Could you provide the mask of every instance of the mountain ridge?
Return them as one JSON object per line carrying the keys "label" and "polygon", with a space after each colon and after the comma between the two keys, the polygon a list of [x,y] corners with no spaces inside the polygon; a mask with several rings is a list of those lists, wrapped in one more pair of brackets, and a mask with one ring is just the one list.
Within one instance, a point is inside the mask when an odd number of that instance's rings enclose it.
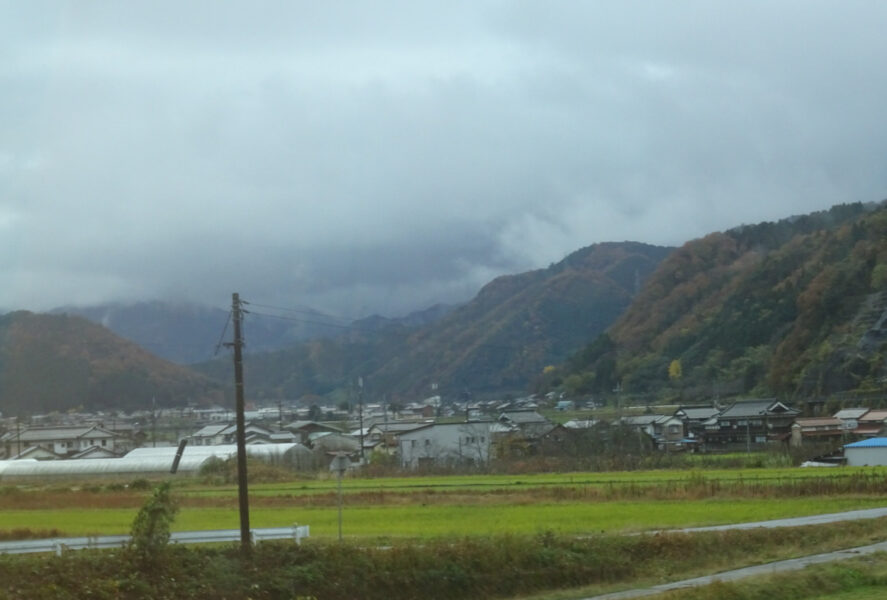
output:
{"label": "mountain ridge", "polygon": [[[884,349],[873,340],[865,357],[856,346],[865,334],[858,314],[867,305],[875,314],[887,280],[887,203],[837,205],[828,210],[714,233],[687,243],[662,262],[630,307],[603,336],[572,357],[546,385],[550,388],[556,381],[573,394],[594,393],[607,396],[613,388],[658,399],[704,399],[719,394],[749,393],[785,397],[817,397],[847,391],[883,387]],[[879,312],[874,321],[883,323],[884,315]],[[673,367],[680,376],[668,377]]]}
{"label": "mountain ridge", "polygon": [[[354,329],[341,338],[310,341],[299,348],[251,356],[247,369],[259,383],[258,394],[296,396],[304,394],[348,394],[349,381],[362,377],[377,390],[405,399],[443,389],[449,394],[522,390],[547,364],[561,360],[606,326],[627,306],[639,283],[671,249],[637,242],[607,242],[580,249],[546,268],[496,278],[481,288],[474,299],[458,307],[431,324],[417,329],[398,324],[371,332]],[[209,375],[220,372],[220,366],[210,363],[198,367]]]}
{"label": "mountain ridge", "polygon": [[165,406],[221,402],[225,394],[224,386],[194,371],[156,357],[134,343],[119,337],[103,327],[78,316],[41,314],[19,311],[0,316],[0,395],[4,411],[12,414],[63,411],[81,407],[94,410],[132,410],[149,408],[154,401],[160,406]]}

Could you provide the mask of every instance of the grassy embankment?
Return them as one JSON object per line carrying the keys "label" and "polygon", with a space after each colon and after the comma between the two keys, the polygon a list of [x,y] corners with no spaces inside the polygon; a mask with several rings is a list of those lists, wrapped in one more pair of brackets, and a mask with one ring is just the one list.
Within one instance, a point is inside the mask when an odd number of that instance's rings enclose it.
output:
{"label": "grassy embankment", "polygon": [[[826,565],[811,566],[804,570],[733,582],[719,582],[697,588],[670,592],[652,596],[658,600],[771,600],[775,598],[782,600],[880,600],[887,596],[887,553],[874,555]],[[551,599],[564,598],[563,594],[546,596]],[[535,600],[543,600],[542,595]]]}
{"label": "grassy embankment", "polygon": [[[60,557],[0,556],[0,598],[91,598],[272,599],[315,598],[325,600],[361,598],[366,600],[504,598],[546,590],[572,588],[556,597],[578,597],[672,580],[883,539],[887,532],[887,520],[834,524],[808,528],[630,536],[599,535],[581,538],[543,533],[533,536],[448,537],[414,542],[395,542],[381,549],[354,542],[341,544],[310,540],[300,547],[290,543],[261,543],[250,558],[243,559],[234,547],[206,548],[169,547],[146,561],[124,550],[69,552]],[[811,597],[775,594],[767,597]]]}

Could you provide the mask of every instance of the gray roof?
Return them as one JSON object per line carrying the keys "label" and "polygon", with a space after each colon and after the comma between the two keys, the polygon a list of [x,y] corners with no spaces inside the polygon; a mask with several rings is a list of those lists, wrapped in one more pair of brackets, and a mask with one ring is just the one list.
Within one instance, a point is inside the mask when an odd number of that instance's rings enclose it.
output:
{"label": "gray roof", "polygon": [[710,406],[688,406],[679,408],[675,411],[675,415],[682,413],[687,419],[697,421],[704,421],[709,419],[721,412],[717,408]]}
{"label": "gray roof", "polygon": [[92,438],[113,438],[117,435],[96,426],[82,426],[80,427],[67,427],[33,428],[26,429],[19,431],[13,430],[6,433],[1,439],[4,441],[19,441],[32,444],[44,442],[50,442],[58,440],[68,440],[77,439],[85,437]]}
{"label": "gray roof", "polygon": [[516,424],[543,423],[548,423],[549,421],[543,416],[535,411],[530,410],[528,411],[508,411],[501,414],[499,420],[505,420]]}
{"label": "gray roof", "polygon": [[719,414],[721,418],[744,418],[767,415],[776,413],[789,414],[800,414],[799,410],[791,408],[774,399],[758,399],[750,400],[738,401]]}
{"label": "gray roof", "polygon": [[847,408],[839,411],[835,413],[834,417],[840,419],[857,419],[869,412],[870,408]]}
{"label": "gray roof", "polygon": [[285,429],[295,431],[312,427],[327,431],[341,433],[342,431],[337,427],[314,421],[308,420],[297,420],[283,427]]}
{"label": "gray roof", "polygon": [[192,437],[209,437],[221,434],[221,433],[230,426],[227,424],[215,424],[205,426],[196,432],[192,434]]}
{"label": "gray roof", "polygon": [[427,425],[427,423],[415,422],[396,422],[392,423],[379,423],[375,424],[368,429],[368,431],[376,429],[383,433],[398,433],[415,429]]}
{"label": "gray roof", "polygon": [[652,424],[668,418],[670,418],[663,415],[649,414],[651,415],[645,415],[627,416],[622,418],[623,423],[635,426],[643,426]]}

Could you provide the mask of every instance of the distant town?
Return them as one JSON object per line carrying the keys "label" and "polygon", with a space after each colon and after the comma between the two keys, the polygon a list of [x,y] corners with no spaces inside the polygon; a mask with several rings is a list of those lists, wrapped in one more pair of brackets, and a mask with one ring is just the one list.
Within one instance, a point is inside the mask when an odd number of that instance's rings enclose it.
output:
{"label": "distant town", "polygon": [[[350,467],[377,464],[406,471],[428,469],[486,469],[509,461],[533,459],[580,459],[626,451],[638,455],[770,450],[792,450],[809,459],[808,464],[887,464],[887,454],[860,458],[854,446],[880,436],[887,426],[887,410],[848,407],[828,416],[803,417],[800,410],[775,399],[742,399],[723,404],[639,407],[617,411],[600,407],[593,400],[578,403],[552,394],[499,401],[442,403],[440,395],[397,407],[374,403],[348,407],[284,404],[245,411],[245,437],[249,455],[295,470],[326,470],[334,456],[348,456]],[[39,476],[152,474],[167,472],[178,447],[184,447],[184,457],[201,459],[182,462],[181,475],[197,474],[207,460],[226,460],[235,455],[235,415],[229,409],[184,407],[131,412],[59,413],[32,416],[24,420],[3,417],[0,441],[0,477],[6,480]]]}

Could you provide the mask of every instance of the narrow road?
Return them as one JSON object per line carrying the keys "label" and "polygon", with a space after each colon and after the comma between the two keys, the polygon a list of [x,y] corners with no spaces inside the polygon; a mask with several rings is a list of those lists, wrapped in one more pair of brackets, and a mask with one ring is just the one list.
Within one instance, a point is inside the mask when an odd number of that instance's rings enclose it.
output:
{"label": "narrow road", "polygon": [[698,532],[740,529],[791,527],[823,524],[844,521],[879,518],[887,516],[887,507],[880,508],[866,509],[834,513],[823,514],[800,517],[743,523],[669,530],[662,531]]}
{"label": "narrow road", "polygon": [[[669,591],[711,584],[716,581],[732,581],[748,577],[767,575],[775,573],[802,569],[811,565],[847,559],[887,550],[887,541],[869,545],[747,567],[706,576],[663,584],[584,598],[581,600],[622,600],[656,595]],[[887,507],[765,521],[681,529],[667,531],[692,532],[715,531],[738,529],[790,527],[830,523],[842,521],[878,518],[887,516]]]}
{"label": "narrow road", "polygon": [[589,597],[581,600],[621,600],[655,595],[669,591],[705,585],[718,581],[731,581],[754,576],[768,575],[780,572],[799,570],[811,565],[848,559],[882,551],[887,551],[887,541],[870,545],[803,557],[748,567],[706,576],[658,585],[647,588],[635,589]]}

